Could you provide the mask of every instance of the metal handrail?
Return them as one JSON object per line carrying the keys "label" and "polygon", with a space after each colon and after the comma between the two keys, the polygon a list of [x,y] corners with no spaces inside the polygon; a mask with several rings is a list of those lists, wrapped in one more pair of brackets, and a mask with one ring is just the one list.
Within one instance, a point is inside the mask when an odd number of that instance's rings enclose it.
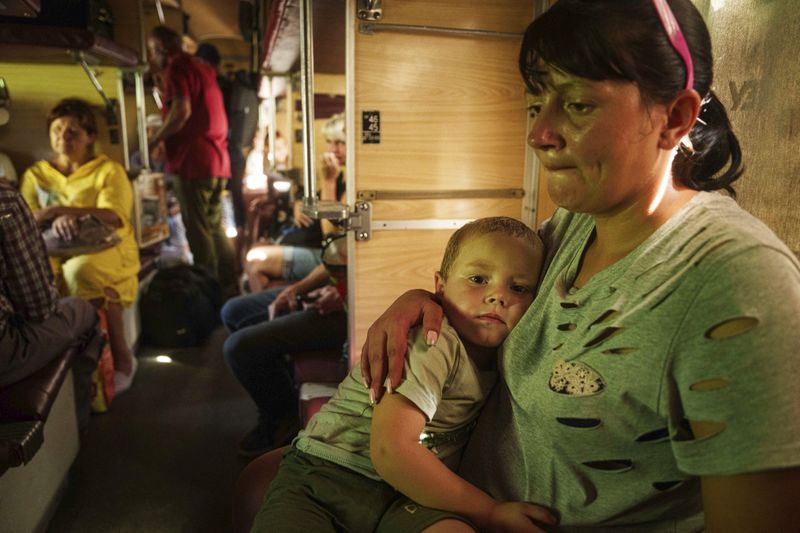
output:
{"label": "metal handrail", "polygon": [[300,0],[300,23],[301,45],[300,49],[301,67],[301,91],[303,138],[304,178],[303,212],[311,216],[315,210],[316,198],[316,191],[315,158],[313,93],[314,85],[314,79],[313,66],[314,62],[313,49],[313,9],[312,0]]}

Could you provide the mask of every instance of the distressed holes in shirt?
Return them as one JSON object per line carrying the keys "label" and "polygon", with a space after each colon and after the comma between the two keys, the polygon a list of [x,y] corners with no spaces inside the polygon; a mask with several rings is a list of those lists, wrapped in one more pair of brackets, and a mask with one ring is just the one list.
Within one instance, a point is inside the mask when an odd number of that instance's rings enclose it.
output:
{"label": "distressed holes in shirt", "polygon": [[712,421],[690,421],[690,429],[687,431],[681,428],[674,438],[675,441],[690,441],[711,438],[719,434],[727,428],[726,424],[722,422]]}
{"label": "distressed holes in shirt", "polygon": [[637,348],[629,347],[620,347],[618,348],[613,348],[600,352],[606,355],[624,355],[633,352],[637,350]]}
{"label": "distressed holes in shirt", "polygon": [[694,254],[689,258],[689,262],[694,265],[700,264],[705,257],[709,256],[718,249],[721,248],[731,242],[733,242],[733,239],[728,239],[717,243],[711,246],[703,248],[702,247],[697,249],[698,254],[694,255]]}
{"label": "distressed holes in shirt", "polygon": [[576,329],[577,325],[573,323],[565,323],[557,326],[557,328],[561,331],[572,331]]}
{"label": "distressed holes in shirt", "polygon": [[673,440],[677,442],[694,440],[694,435],[691,428],[690,422],[684,418],[678,422]]}
{"label": "distressed holes in shirt", "polygon": [[633,463],[631,460],[623,459],[610,459],[612,460],[591,461],[582,463],[586,466],[598,470],[614,473],[620,473],[633,469]]}
{"label": "distressed holes in shirt", "polygon": [[620,327],[612,327],[605,327],[598,335],[584,345],[584,347],[589,348],[598,345],[607,340],[611,338],[623,329]]}
{"label": "distressed holes in shirt", "polygon": [[552,348],[552,351],[556,351],[562,348],[564,344],[565,343],[561,343]]}
{"label": "distressed holes in shirt", "polygon": [[726,387],[729,385],[729,381],[721,378],[715,378],[697,382],[690,385],[689,388],[692,391],[711,391],[721,389]]}
{"label": "distressed holes in shirt", "polygon": [[723,432],[727,426],[724,422],[712,421],[690,421],[696,439],[702,439],[711,438]]}
{"label": "distressed holes in shirt", "polygon": [[618,314],[618,310],[610,309],[600,315],[595,321],[591,323],[589,327],[591,327],[601,323],[609,320]]}
{"label": "distressed holes in shirt", "polygon": [[724,321],[708,329],[705,333],[705,337],[712,340],[722,340],[733,337],[751,330],[757,326],[759,322],[757,318],[753,317],[743,316]]}
{"label": "distressed holes in shirt", "polygon": [[560,424],[575,428],[584,429],[590,429],[594,428],[599,427],[602,423],[600,419],[592,418],[580,418],[560,417],[555,418]]}
{"label": "distressed holes in shirt", "polygon": [[570,362],[559,360],[554,363],[549,382],[549,386],[552,391],[562,394],[574,396],[590,396],[601,392],[605,387],[604,381],[598,373],[591,368],[584,364],[576,361]]}
{"label": "distressed holes in shirt", "polygon": [[681,254],[687,246],[691,243],[695,243],[697,239],[702,233],[706,231],[706,227],[704,226],[699,228],[697,232],[688,239],[680,246],[678,250],[678,254]]}
{"label": "distressed holes in shirt", "polygon": [[658,300],[651,304],[649,309],[652,311],[654,310],[666,301],[675,291],[676,287],[674,287],[662,294]]}
{"label": "distressed holes in shirt", "polygon": [[643,434],[636,438],[636,442],[653,442],[662,441],[668,439],[669,435],[669,431],[667,427],[651,431]]}
{"label": "distressed holes in shirt", "polygon": [[562,301],[561,303],[560,301],[560,306],[565,309],[572,309],[580,307],[578,306],[580,305],[576,302],[568,301]]}
{"label": "distressed holes in shirt", "polygon": [[652,485],[656,490],[661,491],[666,491],[673,488],[677,486],[683,482],[683,480],[673,480],[675,481],[653,482]]}

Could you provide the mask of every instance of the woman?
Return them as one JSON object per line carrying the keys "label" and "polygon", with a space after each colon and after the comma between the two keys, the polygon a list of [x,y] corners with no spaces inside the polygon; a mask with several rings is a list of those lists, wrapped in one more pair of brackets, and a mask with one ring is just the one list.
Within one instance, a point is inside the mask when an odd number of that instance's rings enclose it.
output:
{"label": "woman", "polygon": [[[338,228],[332,221],[324,219],[316,221],[302,213],[302,200],[298,199],[293,205],[294,219],[294,226],[280,241],[281,245],[256,245],[249,250],[246,256],[245,270],[250,291],[257,292],[269,287],[270,281],[277,279],[296,281],[309,274],[320,262],[321,247],[324,237],[338,232]],[[322,156],[322,172],[323,178],[320,190],[320,200],[324,202],[344,202],[345,188],[343,169],[346,159],[345,117],[343,113],[333,115],[324,125],[322,131],[329,148]]]}
{"label": "woman", "polygon": [[57,271],[61,293],[89,300],[96,308],[106,310],[108,334],[115,367],[115,394],[129,389],[138,365],[125,340],[122,316],[122,307],[133,303],[137,296],[139,264],[138,249],[130,219],[133,202],[133,193],[124,168],[104,155],[95,155],[93,149],[98,127],[89,104],[82,100],[70,98],[61,101],[49,112],[47,123],[54,158],[37,162],[24,173],[21,191],[34,213],[39,226],[50,225],[59,237],[70,241],[78,232],[78,217],[91,214],[114,228],[121,241],[115,246],[96,253],[74,256],[64,260],[52,259]]}
{"label": "woman", "polygon": [[[527,29],[520,54],[520,69],[529,91],[533,122],[528,141],[550,174],[549,194],[561,208],[539,229],[549,252],[538,298],[506,341],[500,363],[504,380],[489,399],[464,455],[460,474],[499,499],[530,501],[555,508],[565,529],[626,527],[630,531],[797,531],[800,515],[796,500],[800,487],[800,400],[795,382],[800,366],[800,264],[786,246],[767,228],[723,194],[704,192],[730,188],[741,172],[740,150],[722,104],[711,91],[712,61],[709,36],[703,20],[689,0],[560,0]],[[437,332],[442,310],[429,294],[416,290],[403,296],[371,327],[363,352],[364,377],[379,398],[387,367],[393,388],[399,384],[407,328],[423,312],[425,328]]]}

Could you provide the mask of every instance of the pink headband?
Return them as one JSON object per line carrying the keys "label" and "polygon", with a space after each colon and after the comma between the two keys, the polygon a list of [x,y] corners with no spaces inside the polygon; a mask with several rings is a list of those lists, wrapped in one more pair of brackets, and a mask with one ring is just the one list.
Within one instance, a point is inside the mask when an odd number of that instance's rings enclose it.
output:
{"label": "pink headband", "polygon": [[694,82],[694,71],[691,56],[688,45],[685,38],[675,17],[666,0],[652,0],[654,6],[665,30],[672,46],[676,51],[684,62],[686,70],[686,83],[685,88],[689,89],[693,88]]}

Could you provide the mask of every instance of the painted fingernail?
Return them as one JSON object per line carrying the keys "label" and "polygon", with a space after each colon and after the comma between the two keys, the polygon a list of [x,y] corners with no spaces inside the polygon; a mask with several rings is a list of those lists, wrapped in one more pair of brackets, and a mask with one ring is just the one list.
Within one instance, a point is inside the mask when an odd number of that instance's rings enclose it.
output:
{"label": "painted fingernail", "polygon": [[374,406],[375,402],[375,392],[371,389],[370,388],[369,395],[369,401],[371,406]]}
{"label": "painted fingernail", "polygon": [[429,346],[431,346],[435,345],[438,339],[438,335],[435,331],[431,330],[427,332],[426,341]]}

